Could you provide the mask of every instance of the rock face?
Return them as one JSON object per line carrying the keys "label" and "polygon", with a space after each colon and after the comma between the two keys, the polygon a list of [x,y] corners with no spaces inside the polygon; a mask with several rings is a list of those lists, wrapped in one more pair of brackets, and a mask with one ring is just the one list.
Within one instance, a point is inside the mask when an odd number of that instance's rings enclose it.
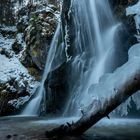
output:
{"label": "rock face", "polygon": [[36,81],[36,79],[40,80],[41,76],[41,71],[43,71],[47,56],[50,44],[56,28],[59,18],[60,12],[59,14],[58,8],[52,5],[40,4],[28,4],[27,6],[22,8],[17,14],[18,22],[16,26],[0,26],[0,32],[1,30],[0,39],[0,60],[1,58],[0,65],[1,65],[0,70],[0,116],[15,114],[19,113],[26,104],[34,94],[38,86],[39,82]]}
{"label": "rock face", "polygon": [[[27,67],[35,67],[39,70],[43,70],[44,68],[47,56],[47,55],[51,41],[57,25],[59,13],[56,8],[55,6],[49,5],[43,9],[43,6],[38,8],[39,9],[35,11],[30,13],[28,25],[25,30],[24,33],[25,40],[27,47],[23,54],[24,55],[22,61],[23,64]],[[23,21],[24,23],[24,20]]]}
{"label": "rock face", "polygon": [[136,4],[139,1],[137,0],[109,0],[111,4],[114,14],[118,20],[122,22],[126,30],[124,30],[128,33],[127,34],[124,39],[127,40],[128,40],[127,47],[128,45],[128,49],[127,50],[134,44],[137,42],[137,41],[134,35],[136,34],[135,22],[133,17],[132,15],[126,16],[126,8],[129,6]]}
{"label": "rock face", "polygon": [[22,106],[28,101],[33,94],[37,87],[38,83],[39,82],[35,81],[35,78],[30,75],[29,74],[26,68],[20,63],[19,58],[23,49],[25,48],[25,43],[23,39],[23,35],[22,33],[18,33],[17,35],[17,30],[15,26],[2,26],[0,29],[1,30],[0,39],[0,87],[0,116],[9,115],[16,113],[21,110]]}
{"label": "rock face", "polygon": [[68,96],[67,91],[68,90],[67,79],[69,79],[68,67],[69,63],[64,62],[64,63],[54,70],[50,72],[47,79],[46,80],[45,85],[47,93],[46,98],[46,103],[47,103],[46,105],[47,113],[60,113],[62,111],[65,104],[66,97]]}

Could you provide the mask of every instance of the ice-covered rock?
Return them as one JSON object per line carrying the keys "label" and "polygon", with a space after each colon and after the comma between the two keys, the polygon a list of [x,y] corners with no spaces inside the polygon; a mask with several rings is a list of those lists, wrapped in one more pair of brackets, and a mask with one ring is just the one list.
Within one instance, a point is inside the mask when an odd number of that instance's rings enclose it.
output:
{"label": "ice-covered rock", "polygon": [[[19,62],[18,58],[14,57],[9,59],[4,55],[0,55],[0,77],[0,104],[1,108],[0,111],[0,115],[5,115],[10,114],[16,112],[28,99],[29,101],[30,96],[32,96],[36,89],[38,84],[33,77],[29,75],[28,70]],[[2,105],[3,103],[4,105],[4,106]]]}
{"label": "ice-covered rock", "polygon": [[[104,101],[108,100],[113,97],[117,95],[118,92],[119,94],[119,90],[124,87],[129,80],[130,82],[135,79],[133,78],[136,77],[140,72],[140,55],[138,55],[138,52],[140,52],[140,43],[139,43],[135,45],[131,47],[131,48],[129,51],[129,58],[128,62],[127,62],[123,65],[115,70],[113,73],[107,74],[100,78],[100,80],[98,84],[94,85],[90,91],[92,94],[89,93],[89,95],[91,99],[91,103],[89,102],[88,104],[92,104],[93,100],[94,99],[98,100],[102,103],[104,103]],[[135,95],[131,97],[133,98],[130,98],[116,110],[118,112],[122,114],[120,115],[127,115],[128,113],[128,108],[131,108],[130,100],[131,101],[132,99],[135,103],[138,110],[140,107],[140,94],[139,92],[135,94],[133,94]]]}
{"label": "ice-covered rock", "polygon": [[38,85],[38,83],[35,79],[34,77],[33,77],[29,74],[27,69],[23,66],[19,60],[19,58],[21,55],[22,50],[26,47],[25,43],[23,39],[23,35],[24,34],[20,33],[16,35],[16,27],[14,26],[15,27],[7,26],[9,27],[3,26],[4,27],[0,29],[3,31],[1,35],[0,33],[0,116],[3,115],[8,115],[13,114],[18,112],[22,107],[30,98],[35,92],[36,89]]}

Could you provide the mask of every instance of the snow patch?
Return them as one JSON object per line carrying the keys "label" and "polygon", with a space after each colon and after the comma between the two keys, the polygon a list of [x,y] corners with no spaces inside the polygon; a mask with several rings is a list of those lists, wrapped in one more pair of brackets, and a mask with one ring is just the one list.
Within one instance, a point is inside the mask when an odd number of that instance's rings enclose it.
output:
{"label": "snow patch", "polygon": [[19,78],[19,75],[22,73],[26,73],[26,74],[28,73],[27,69],[23,66],[22,65],[16,57],[9,59],[4,55],[1,55],[0,53],[0,61],[1,59],[0,64],[0,76],[1,74],[0,79],[0,81],[5,82],[6,82],[10,79],[9,78],[13,77],[15,78]]}

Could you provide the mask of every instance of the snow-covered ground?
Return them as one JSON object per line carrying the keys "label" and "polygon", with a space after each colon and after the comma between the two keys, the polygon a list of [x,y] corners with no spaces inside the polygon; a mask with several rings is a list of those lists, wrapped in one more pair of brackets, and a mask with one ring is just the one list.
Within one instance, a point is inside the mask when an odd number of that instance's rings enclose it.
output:
{"label": "snow-covered ground", "polygon": [[11,49],[11,45],[13,44],[14,40],[15,39],[8,39],[4,38],[2,34],[0,34],[0,48],[2,47],[5,48],[9,49],[7,48]]}
{"label": "snow-covered ground", "polygon": [[[30,76],[27,69],[23,66],[19,60],[18,55],[16,55],[12,49],[12,44],[14,43],[15,39],[7,37],[4,37],[1,33],[0,35],[0,52],[4,49],[8,54],[9,52],[9,57],[8,57],[4,54],[0,54],[0,82],[5,82],[9,80],[9,78],[20,78],[18,77],[23,76],[27,78],[29,79],[27,80],[36,80],[31,76]],[[5,30],[9,30],[9,28],[7,27],[5,27]],[[15,30],[15,28],[13,26],[11,29],[12,30]],[[21,35],[16,36],[18,37],[19,38],[21,38],[19,37],[18,36],[20,36]],[[18,38],[19,42],[20,40]],[[14,28],[14,29],[12,29],[12,28]]]}
{"label": "snow-covered ground", "polygon": [[22,74],[24,74],[28,75],[28,71],[27,70],[19,61],[16,57],[14,57],[10,59],[8,58],[4,55],[1,55],[0,53],[0,80],[1,82],[5,82],[9,80],[9,78],[13,77],[17,78],[18,77]]}
{"label": "snow-covered ground", "polygon": [[[6,33],[4,37],[1,33],[0,36],[0,84],[6,84],[6,87],[10,87],[10,90],[20,92],[17,90],[21,90],[26,89],[27,92],[32,95],[35,91],[39,83],[36,81],[34,77],[33,77],[29,74],[27,69],[23,66],[19,60],[19,58],[21,55],[21,53],[17,54],[13,51],[12,46],[16,38],[13,37],[15,36],[10,36],[7,34]],[[22,104],[23,104],[30,99],[30,96],[25,96],[27,97],[19,97],[18,100],[16,99],[9,101],[9,104],[11,104],[17,107]],[[8,33],[9,32],[17,33],[16,32],[16,28],[14,27],[2,27],[4,28],[0,28]],[[18,87],[16,87],[13,85],[9,85],[9,83],[8,83],[11,79],[15,79],[13,80],[19,84],[15,85]],[[22,39],[22,34],[18,34],[17,37],[18,41],[22,42],[21,37]],[[24,46],[25,45],[23,40],[23,48]]]}

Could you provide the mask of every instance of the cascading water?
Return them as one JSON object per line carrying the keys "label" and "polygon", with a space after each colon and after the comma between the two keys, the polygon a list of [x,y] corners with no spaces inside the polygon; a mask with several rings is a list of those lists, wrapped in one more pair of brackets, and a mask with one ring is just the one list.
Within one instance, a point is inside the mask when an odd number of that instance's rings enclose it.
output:
{"label": "cascading water", "polygon": [[[92,87],[94,87],[96,83],[98,83],[101,76],[109,72],[113,72],[118,66],[122,64],[125,60],[122,59],[123,54],[120,54],[122,48],[121,41],[118,35],[119,29],[121,26],[121,24],[117,22],[113,17],[110,6],[108,0],[72,0],[71,10],[74,23],[73,32],[75,32],[75,36],[73,46],[76,53],[70,60],[69,58],[71,72],[68,81],[68,93],[70,96],[67,101],[65,108],[64,115],[79,115],[81,111],[77,111],[82,107],[87,107],[91,102],[92,104],[93,98],[99,98],[98,92],[95,96],[92,93]],[[38,115],[40,112],[40,108],[42,107],[41,103],[46,100],[45,97],[45,93],[44,84],[49,72],[55,67],[53,66],[61,64],[59,58],[59,53],[57,49],[57,42],[59,37],[60,29],[60,25],[59,25],[54,36],[49,52],[44,72],[40,86],[36,95],[29,103],[23,111],[21,115],[29,116],[32,115]],[[65,48],[59,47],[59,48],[63,50]],[[65,51],[67,57],[67,48]],[[66,35],[65,40],[68,36]],[[55,61],[55,65],[53,63]],[[64,61],[66,60],[61,60]]]}
{"label": "cascading water", "polygon": [[40,114],[41,104],[44,100],[44,107],[45,105],[45,91],[44,84],[46,79],[48,75],[51,70],[54,58],[55,58],[55,56],[57,45],[58,40],[60,32],[60,24],[58,24],[57,28],[52,41],[49,51],[46,62],[45,69],[43,74],[41,83],[39,88],[37,92],[35,97],[30,101],[21,114],[23,116],[35,116]]}
{"label": "cascading water", "polygon": [[70,96],[67,103],[64,114],[65,115],[71,114],[71,115],[75,114],[79,115],[78,109],[88,106],[93,100],[93,98],[98,98],[98,92],[97,95],[92,95],[92,87],[99,81],[100,77],[106,73],[114,71],[117,66],[123,63],[121,59],[121,54],[118,53],[117,49],[121,50],[120,46],[121,46],[120,40],[118,34],[119,28],[122,25],[116,21],[113,16],[108,0],[73,0],[71,12],[72,12],[75,24],[74,27],[76,36],[75,41],[75,46],[77,50],[77,55],[73,58],[72,63],[71,69],[72,69],[71,79],[69,79],[69,92]]}

